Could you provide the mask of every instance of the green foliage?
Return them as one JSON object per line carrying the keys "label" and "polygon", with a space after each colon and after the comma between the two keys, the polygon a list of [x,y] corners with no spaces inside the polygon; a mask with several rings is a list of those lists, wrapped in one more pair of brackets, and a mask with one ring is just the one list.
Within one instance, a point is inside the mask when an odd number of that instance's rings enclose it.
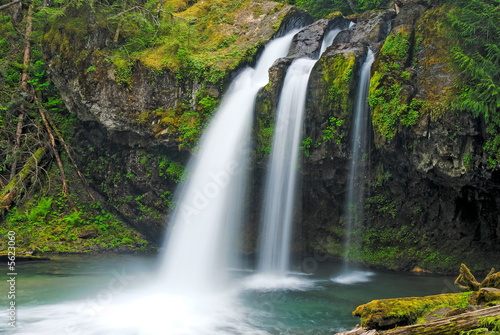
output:
{"label": "green foliage", "polygon": [[467,331],[463,331],[459,334],[461,335],[499,335],[500,333],[500,317],[482,317],[480,320],[480,328],[475,329]]}
{"label": "green foliage", "polygon": [[0,233],[5,235],[8,230],[16,230],[16,245],[20,250],[46,252],[81,252],[97,250],[95,248],[107,249],[120,247],[141,248],[147,244],[138,233],[126,227],[113,215],[103,209],[99,203],[89,207],[80,207],[78,211],[74,211],[68,208],[66,196],[59,195],[55,197],[46,196],[35,199],[21,208],[14,208],[11,213],[7,216],[4,224],[0,225]]}
{"label": "green foliage", "polygon": [[186,176],[185,173],[185,169],[183,165],[178,162],[169,160],[170,159],[164,158],[159,162],[159,175],[162,176],[167,176],[175,182],[178,183],[185,180]]}
{"label": "green foliage", "polygon": [[311,137],[306,137],[308,138],[303,139],[301,145],[300,149],[301,149],[306,157],[309,157],[311,153],[310,152],[310,151],[312,144],[313,141]]}
{"label": "green foliage", "polygon": [[488,135],[484,148],[489,155],[489,162],[492,167],[498,167],[500,163],[500,32],[500,13],[498,0],[458,0],[453,2],[453,6],[448,15],[448,21],[452,28],[449,33],[460,42],[452,48],[453,60],[463,76],[463,80],[457,84],[461,92],[455,103],[455,108],[471,111],[476,116],[480,116],[484,118]]}
{"label": "green foliage", "polygon": [[[316,19],[327,17],[330,13],[339,11],[346,15],[369,10],[381,9],[389,5],[389,0],[349,0],[349,1],[343,0],[289,0],[287,1],[282,1],[305,9]],[[353,8],[348,4],[351,1]]]}
{"label": "green foliage", "polygon": [[381,58],[377,71],[374,72],[370,82],[370,87],[368,100],[373,113],[372,121],[377,131],[383,138],[392,139],[396,135],[399,125],[408,126],[414,125],[418,122],[420,115],[420,111],[425,105],[425,101],[409,97],[404,89],[404,85],[410,82],[411,77],[411,73],[404,68],[406,61],[410,55],[411,35],[409,31],[401,30],[395,34],[389,35],[384,44],[380,52]]}
{"label": "green foliage", "polygon": [[397,210],[395,201],[390,200],[384,195],[375,195],[366,199],[367,204],[366,206],[368,210],[375,211],[393,218],[395,218],[397,214]]}
{"label": "green foliage", "polygon": [[302,149],[306,157],[310,157],[310,150],[312,147],[316,148],[326,144],[333,141],[336,145],[340,145],[343,136],[340,132],[340,130],[343,125],[343,120],[340,119],[333,116],[329,117],[329,118],[325,127],[321,132],[321,138],[315,142],[311,137],[305,138],[302,142],[301,149]]}

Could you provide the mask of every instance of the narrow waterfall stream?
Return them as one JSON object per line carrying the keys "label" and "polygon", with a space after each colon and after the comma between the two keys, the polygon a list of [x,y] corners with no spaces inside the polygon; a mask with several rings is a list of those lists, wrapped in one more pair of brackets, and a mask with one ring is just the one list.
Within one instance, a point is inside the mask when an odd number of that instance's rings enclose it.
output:
{"label": "narrow waterfall stream", "polygon": [[259,245],[258,266],[259,275],[248,285],[258,288],[297,288],[308,285],[307,282],[292,278],[287,276],[289,271],[291,237],[293,226],[298,166],[299,147],[302,137],[302,128],[309,77],[312,69],[322,53],[330,46],[341,29],[337,28],[329,31],[323,39],[318,59],[302,58],[294,60],[288,69],[285,77],[276,113],[276,121],[268,170],[267,171],[263,202],[263,211]]}
{"label": "narrow waterfall stream", "polygon": [[277,111],[276,123],[268,173],[265,188],[263,219],[263,225],[261,233],[260,252],[258,269],[261,273],[281,277],[286,276],[289,269],[290,245],[296,187],[298,156],[298,151],[302,133],[302,127],[308,81],[310,73],[316,61],[308,58],[302,58],[294,61],[288,69],[284,82]]}
{"label": "narrow waterfall stream", "polygon": [[339,283],[350,283],[358,281],[366,281],[371,274],[370,272],[356,271],[352,272],[349,266],[349,253],[354,249],[359,249],[359,241],[353,239],[353,230],[361,225],[363,221],[364,195],[365,186],[364,184],[365,162],[368,152],[369,126],[369,109],[367,100],[370,80],[371,68],[375,58],[374,53],[368,48],[366,58],[361,68],[352,122],[351,149],[351,161],[350,159],[347,193],[345,208],[345,235],[346,235],[344,248],[345,260],[344,272],[339,276],[331,279]]}

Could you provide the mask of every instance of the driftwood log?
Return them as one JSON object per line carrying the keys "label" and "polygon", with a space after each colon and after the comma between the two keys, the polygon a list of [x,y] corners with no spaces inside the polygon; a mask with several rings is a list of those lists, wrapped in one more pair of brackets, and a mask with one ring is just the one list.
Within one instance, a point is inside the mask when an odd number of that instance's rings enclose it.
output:
{"label": "driftwood log", "polygon": [[481,309],[476,311],[465,313],[450,317],[443,318],[436,321],[397,328],[379,333],[386,335],[411,335],[415,334],[449,335],[460,334],[460,332],[478,328],[481,326],[481,318],[486,317],[500,317],[500,306],[493,306],[493,307]]}
{"label": "driftwood log", "polygon": [[459,272],[459,276],[456,278],[455,283],[458,287],[460,289],[464,291],[477,291],[481,288],[486,287],[500,288],[500,272],[495,273],[495,269],[493,267],[483,281],[480,284],[465,264],[461,264]]}

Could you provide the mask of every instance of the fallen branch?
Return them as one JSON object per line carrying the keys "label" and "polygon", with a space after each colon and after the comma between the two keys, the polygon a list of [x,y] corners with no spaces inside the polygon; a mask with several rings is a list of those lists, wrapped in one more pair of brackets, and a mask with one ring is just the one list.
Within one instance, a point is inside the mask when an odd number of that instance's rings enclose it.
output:
{"label": "fallen branch", "polygon": [[459,276],[455,279],[455,285],[457,285],[459,289],[466,291],[476,291],[480,288],[480,283],[477,281],[475,277],[468,268],[465,264],[461,264],[459,272]]}
{"label": "fallen branch", "polygon": [[500,272],[496,273],[493,267],[481,283],[477,281],[475,277],[468,268],[465,264],[461,264],[459,274],[455,281],[455,285],[460,289],[464,291],[477,291],[481,288],[488,287],[500,288]]}
{"label": "fallen branch", "polygon": [[19,192],[20,186],[30,175],[39,165],[42,160],[46,154],[47,148],[44,146],[37,149],[34,154],[30,156],[19,173],[13,178],[9,182],[2,191],[0,195],[0,210],[8,209],[16,197]]}
{"label": "fallen branch", "polygon": [[47,118],[41,105],[36,97],[35,98],[38,106],[39,114],[41,115],[42,121],[44,125],[49,136],[51,147],[58,166],[60,171],[62,186],[62,194],[68,196],[67,199],[70,205],[75,212],[78,212],[78,209],[70,196],[69,198],[69,188],[67,183],[67,179],[65,173],[64,167],[57,149],[57,147],[53,133],[49,124]]}
{"label": "fallen branch", "polygon": [[16,0],[14,1],[13,1],[7,4],[3,5],[0,6],[0,10],[6,9],[7,8],[15,4],[22,2],[24,0]]}
{"label": "fallen branch", "polygon": [[500,317],[500,305],[488,308],[482,309],[476,311],[460,314],[456,316],[448,317],[436,321],[397,328],[383,332],[380,334],[389,335],[423,335],[421,334],[438,335],[459,334],[463,331],[466,331],[481,327],[481,319],[485,317]]}
{"label": "fallen branch", "polygon": [[64,138],[55,125],[52,121],[53,120],[48,119],[48,121],[51,127],[55,133],[59,141],[62,145],[67,155],[76,171],[84,186],[89,196],[92,200],[94,202],[96,202],[96,200],[92,193],[89,185],[85,177],[81,172],[73,156],[69,147],[65,141]]}

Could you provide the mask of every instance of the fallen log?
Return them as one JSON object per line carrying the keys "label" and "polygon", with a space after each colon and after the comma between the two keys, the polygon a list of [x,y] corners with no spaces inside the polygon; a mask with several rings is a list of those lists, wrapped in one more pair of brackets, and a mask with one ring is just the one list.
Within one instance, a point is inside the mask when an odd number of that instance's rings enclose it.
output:
{"label": "fallen log", "polygon": [[0,193],[0,210],[8,209],[13,201],[14,201],[15,197],[23,188],[22,184],[30,175],[36,171],[39,166],[39,164],[47,153],[47,147],[39,147],[30,157],[26,162],[21,170],[4,188]]}
{"label": "fallen log", "polygon": [[420,335],[424,334],[435,335],[452,335],[459,334],[463,331],[466,331],[481,327],[481,319],[485,317],[500,317],[500,306],[493,306],[493,307],[481,309],[476,311],[465,313],[450,317],[446,317],[436,321],[397,328],[379,333],[381,334],[388,335]]}

